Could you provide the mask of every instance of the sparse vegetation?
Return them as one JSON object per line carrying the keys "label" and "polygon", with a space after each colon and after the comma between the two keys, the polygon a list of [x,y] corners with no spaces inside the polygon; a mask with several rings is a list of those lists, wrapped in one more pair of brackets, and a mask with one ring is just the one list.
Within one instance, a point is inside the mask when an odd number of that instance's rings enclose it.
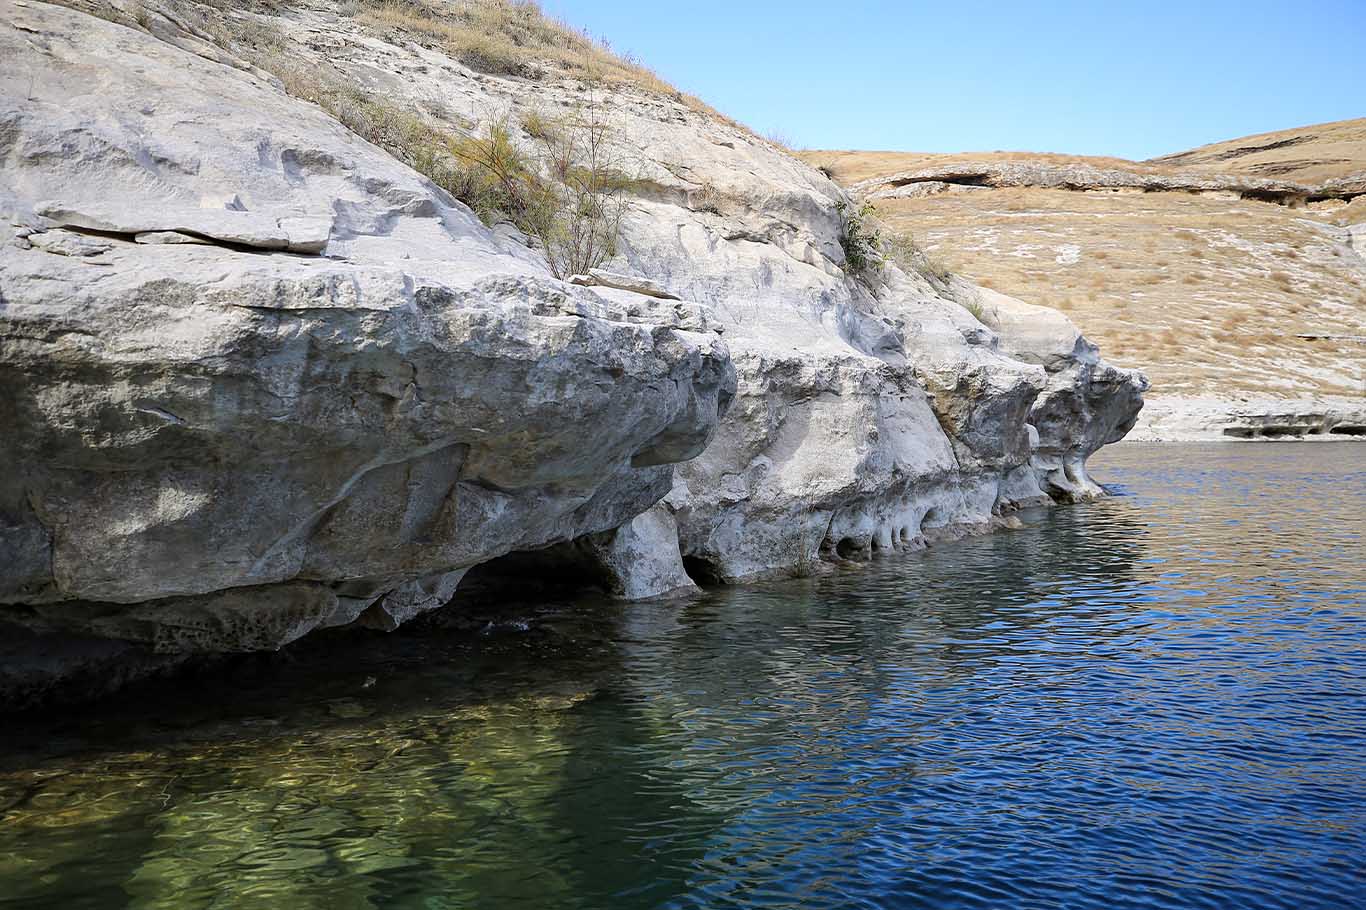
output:
{"label": "sparse vegetation", "polygon": [[718,215],[722,214],[722,206],[725,198],[723,194],[711,181],[707,181],[689,194],[689,206],[692,211],[709,213]]}
{"label": "sparse vegetation", "polygon": [[941,262],[935,258],[909,235],[900,233],[891,233],[884,244],[891,259],[904,270],[913,271],[923,277],[939,291],[946,289],[952,276],[951,271]]}
{"label": "sparse vegetation", "polygon": [[793,144],[789,135],[785,131],[775,129],[767,132],[762,137],[770,143],[790,153],[793,149]]}
{"label": "sparse vegetation", "polygon": [[934,258],[908,234],[884,233],[875,217],[875,211],[869,203],[855,209],[843,201],[835,203],[842,220],[840,242],[845,255],[845,270],[851,276],[868,284],[890,262],[907,272],[919,274],[940,292],[946,290],[951,277],[950,270]]}
{"label": "sparse vegetation", "polygon": [[616,253],[621,221],[629,207],[627,193],[632,183],[610,149],[608,126],[594,103],[574,117],[549,130],[541,130],[531,155],[524,154],[514,140],[507,118],[491,120],[479,133],[450,141],[446,147],[458,164],[456,193],[487,221],[504,217],[529,236],[537,239],[555,277],[564,278],[598,267]]}
{"label": "sparse vegetation", "polygon": [[676,92],[646,68],[624,61],[585,34],[544,15],[538,4],[529,0],[467,0],[455,4],[436,0],[360,0],[356,20],[379,30],[397,30],[436,46],[476,70],[498,75],[537,76],[542,65],[552,65],[571,75],[591,74],[594,80],[635,83],[676,96]]}
{"label": "sparse vegetation", "polygon": [[524,112],[521,116],[521,125],[524,132],[533,139],[544,141],[552,141],[557,137],[563,128],[563,124],[559,121],[549,117],[537,110]]}
{"label": "sparse vegetation", "polygon": [[630,55],[616,54],[605,42],[595,40],[585,32],[545,15],[535,0],[462,0],[453,3],[440,0],[357,0],[356,20],[381,32],[398,31],[442,50],[472,68],[489,74],[539,79],[553,72],[605,86],[631,86],[678,101],[692,109],[739,127],[737,122],[720,114],[696,97],[679,91]]}
{"label": "sparse vegetation", "polygon": [[[885,233],[913,231],[930,233],[941,256],[961,260],[972,280],[1037,303],[1055,306],[1071,297],[1068,315],[1116,362],[1143,367],[1166,394],[1261,390],[1269,375],[1287,363],[1304,364],[1281,376],[1300,393],[1342,394],[1352,390],[1342,353],[1317,344],[1306,350],[1286,328],[1322,330],[1353,337],[1366,333],[1362,323],[1360,265],[1350,250],[1335,245],[1299,211],[1259,202],[1170,194],[1133,197],[1038,188],[1025,191],[996,189],[877,201],[877,217]],[[1250,371],[1228,356],[1230,348],[1265,334]],[[1029,193],[1029,215],[1003,213],[1001,201],[1013,192]],[[1251,313],[1247,325],[1231,330],[1222,323],[1230,306]],[[1164,346],[1161,328],[1176,327],[1182,343],[1174,347]],[[1073,246],[1082,248],[1077,263],[1054,262]],[[1284,258],[1287,246],[1301,252],[1298,262]],[[1108,251],[1104,261],[1092,255],[1098,250]],[[1343,249],[1348,259],[1329,255]]]}
{"label": "sparse vegetation", "polygon": [[[610,152],[609,129],[595,103],[561,120],[552,120],[534,111],[523,114],[519,125],[532,142],[530,153],[520,148],[508,117],[493,117],[481,127],[462,122],[469,134],[435,126],[416,111],[402,109],[361,89],[339,72],[299,65],[288,53],[282,35],[269,24],[242,12],[279,13],[282,8],[275,0],[251,0],[244,4],[164,0],[163,6],[224,49],[277,76],[288,94],[317,104],[359,136],[385,149],[470,207],[486,223],[508,221],[539,243],[553,274],[562,279],[598,266],[615,254],[621,220],[628,208],[627,192],[633,184]],[[544,16],[530,0],[472,0],[459,4],[438,4],[420,0],[361,0],[349,9],[353,15],[381,26],[411,30],[445,41],[450,54],[488,52],[482,62],[491,71],[511,72],[511,54],[524,64],[539,53],[589,79],[631,79],[652,89],[667,88],[643,68],[620,60],[582,35]],[[68,5],[122,23],[154,28],[149,9],[139,2],[128,15],[104,0],[67,0]]]}
{"label": "sparse vegetation", "polygon": [[872,205],[866,204],[856,209],[841,199],[835,206],[841,218],[840,243],[845,256],[845,272],[854,278],[867,282],[883,267],[885,260],[882,241],[879,232],[871,222],[873,213]]}
{"label": "sparse vegetation", "polygon": [[553,121],[534,112],[522,115],[521,130],[532,139],[532,150],[522,150],[509,116],[495,117],[467,134],[441,130],[418,116],[351,87],[323,82],[317,76],[289,69],[279,73],[290,93],[316,103],[360,136],[390,152],[468,206],[487,224],[507,221],[538,242],[553,274],[562,279],[598,266],[615,254],[620,222],[630,204],[627,195],[632,183],[609,152],[609,128],[594,103],[566,118]]}

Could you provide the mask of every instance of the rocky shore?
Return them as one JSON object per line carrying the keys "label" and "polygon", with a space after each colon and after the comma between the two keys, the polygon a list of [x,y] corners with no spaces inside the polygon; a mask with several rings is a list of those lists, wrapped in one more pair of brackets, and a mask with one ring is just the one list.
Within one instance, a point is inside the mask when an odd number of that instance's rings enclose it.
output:
{"label": "rocky shore", "polygon": [[1101,496],[1086,470],[1087,457],[1134,426],[1148,381],[1138,372],[1109,366],[1064,315],[956,279],[936,280],[892,265],[860,270],[850,262],[849,197],[818,170],[708,110],[648,86],[587,80],[550,69],[532,75],[485,73],[410,31],[347,14],[346,4],[310,3],[229,13],[231,24],[307,72],[345,71],[355,88],[454,136],[476,130],[494,113],[521,123],[586,104],[603,113],[613,149],[631,166],[630,196],[611,261],[585,275],[556,277],[538,246],[512,223],[489,223],[414,167],[368,140],[185,16],[186,3],[114,5],[97,16],[49,3],[0,0],[0,519],[0,700],[12,706],[113,688],[141,674],[216,654],[274,649],[336,627],[390,630],[424,612],[459,603],[462,584],[490,585],[509,570],[572,574],[628,599],[790,573],[1004,526],[1018,506]]}
{"label": "rocky shore", "polygon": [[1230,397],[1204,396],[1200,397],[1154,396],[1147,399],[1142,416],[1125,439],[1138,442],[1150,441],[1165,442],[1291,439],[1300,440],[1348,440],[1366,437],[1366,398],[1335,398],[1293,399],[1248,396]]}

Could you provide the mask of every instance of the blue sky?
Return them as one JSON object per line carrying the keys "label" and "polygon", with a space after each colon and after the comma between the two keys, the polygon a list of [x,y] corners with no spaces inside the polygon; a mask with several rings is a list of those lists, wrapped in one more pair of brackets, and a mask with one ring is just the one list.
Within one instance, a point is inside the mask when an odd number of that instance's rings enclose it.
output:
{"label": "blue sky", "polygon": [[1366,115],[1366,0],[1283,2],[1164,2],[932,2],[697,0],[664,3],[634,0],[542,0],[546,12],[608,40],[616,51],[635,55],[669,81],[758,130],[783,133],[797,147],[951,151],[1000,149],[1102,154],[1141,159],[1248,134]]}

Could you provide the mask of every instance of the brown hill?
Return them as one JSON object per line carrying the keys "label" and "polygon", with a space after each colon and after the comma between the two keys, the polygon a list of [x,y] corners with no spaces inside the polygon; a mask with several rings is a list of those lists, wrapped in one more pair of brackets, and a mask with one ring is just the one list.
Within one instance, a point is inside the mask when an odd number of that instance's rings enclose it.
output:
{"label": "brown hill", "polygon": [[1310,183],[1316,183],[1366,172],[1366,117],[1267,133],[1207,145],[1191,150],[1148,160],[1147,165],[1271,177]]}
{"label": "brown hill", "polygon": [[872,203],[886,229],[912,237],[939,264],[997,290],[1063,309],[1117,361],[1146,369],[1153,380],[1154,415],[1195,400],[1266,399],[1268,415],[1287,400],[1362,403],[1366,317],[1366,119],[1240,139],[1150,161],[1009,152],[938,155],[889,152],[809,151],[802,155]]}

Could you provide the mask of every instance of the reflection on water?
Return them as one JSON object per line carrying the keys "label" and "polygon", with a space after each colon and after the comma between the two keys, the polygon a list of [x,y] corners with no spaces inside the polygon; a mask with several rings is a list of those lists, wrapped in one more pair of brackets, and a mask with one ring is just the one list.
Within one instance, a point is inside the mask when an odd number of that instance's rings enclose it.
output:
{"label": "reflection on water", "polygon": [[587,601],[529,606],[470,630],[436,628],[353,642],[320,642],[218,671],[218,678],[151,688],[76,716],[7,722],[0,764],[0,907],[266,908],[1003,907],[1347,907],[1361,897],[1366,856],[1366,580],[1363,576],[1366,448],[1357,444],[1128,447],[1106,453],[1096,472],[1121,494],[1101,504],[1034,514],[1029,528],[850,569],[828,578],[719,590],[685,603],[622,606]]}

